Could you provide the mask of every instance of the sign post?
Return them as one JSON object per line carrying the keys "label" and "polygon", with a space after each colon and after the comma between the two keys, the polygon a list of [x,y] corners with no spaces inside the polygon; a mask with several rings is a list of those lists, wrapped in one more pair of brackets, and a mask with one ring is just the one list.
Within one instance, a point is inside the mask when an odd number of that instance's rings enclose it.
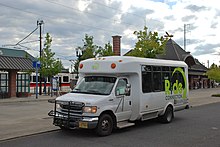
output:
{"label": "sign post", "polygon": [[56,97],[58,93],[58,77],[53,77],[52,80],[52,87],[51,98],[53,95],[52,94],[54,90],[56,93]]}
{"label": "sign post", "polygon": [[33,66],[36,70],[36,99],[38,99],[38,70],[40,67],[40,62],[38,61],[34,61],[33,64]]}

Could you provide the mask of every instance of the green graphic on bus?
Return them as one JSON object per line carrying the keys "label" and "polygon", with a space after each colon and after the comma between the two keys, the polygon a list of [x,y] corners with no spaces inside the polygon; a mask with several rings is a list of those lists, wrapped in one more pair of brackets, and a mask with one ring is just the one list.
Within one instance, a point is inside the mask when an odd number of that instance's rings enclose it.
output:
{"label": "green graphic on bus", "polygon": [[[167,99],[174,99],[181,98],[185,99],[186,98],[187,90],[187,83],[186,79],[187,80],[184,72],[182,68],[178,67],[179,68],[175,68],[172,74],[172,78],[173,76],[177,71],[180,72],[183,78],[183,81],[184,83],[179,82],[181,81],[176,80],[174,84],[173,82],[171,85],[171,81],[170,81],[167,79],[165,79],[165,94],[167,95],[166,98]],[[183,85],[183,83],[184,84],[184,88]]]}

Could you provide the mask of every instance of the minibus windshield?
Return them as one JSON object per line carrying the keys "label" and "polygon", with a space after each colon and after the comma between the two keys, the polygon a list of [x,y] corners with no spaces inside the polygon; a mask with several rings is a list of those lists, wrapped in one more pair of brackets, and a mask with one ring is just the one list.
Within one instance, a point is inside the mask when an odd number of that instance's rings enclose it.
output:
{"label": "minibus windshield", "polygon": [[73,90],[72,93],[84,93],[88,94],[105,95],[109,95],[111,92],[116,81],[116,77],[97,76],[86,76],[79,82]]}

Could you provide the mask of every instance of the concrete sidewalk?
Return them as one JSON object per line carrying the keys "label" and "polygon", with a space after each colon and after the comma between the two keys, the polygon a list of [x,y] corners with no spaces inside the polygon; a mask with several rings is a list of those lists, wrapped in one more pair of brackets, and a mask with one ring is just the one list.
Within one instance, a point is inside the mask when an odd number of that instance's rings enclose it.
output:
{"label": "concrete sidewalk", "polygon": [[16,98],[0,99],[0,141],[4,140],[32,134],[35,134],[58,129],[58,127],[53,126],[52,123],[52,118],[48,116],[48,112],[54,108],[54,105],[48,102],[49,99],[55,99],[55,97],[46,96],[42,95],[37,100],[35,96],[34,96],[23,98]]}
{"label": "concrete sidewalk", "polygon": [[34,94],[28,97],[19,97],[5,98],[1,99],[0,97],[0,104],[3,103],[7,103],[22,102],[31,102],[36,101],[34,102],[41,101],[48,101],[50,99],[55,99],[56,97],[55,95],[51,97],[51,96],[43,94],[42,95],[38,95],[38,97],[37,99],[35,94]]}
{"label": "concrete sidewalk", "polygon": [[[0,141],[18,137],[23,136],[55,130],[59,128],[52,125],[52,118],[48,116],[48,112],[53,109],[54,105],[50,103],[48,103],[48,100],[56,98],[55,96],[53,97],[41,95],[37,100],[34,94],[33,96],[26,98],[18,98],[0,99],[0,135]],[[191,107],[198,106],[213,103],[220,102],[220,97],[211,97],[212,94],[220,94],[220,88],[212,88],[210,89],[203,89],[191,90],[189,94],[189,100]]]}
{"label": "concrete sidewalk", "polygon": [[197,106],[213,103],[220,102],[220,97],[212,97],[213,94],[220,94],[220,87],[216,88],[202,89],[190,90],[189,93],[189,102],[192,107]]}

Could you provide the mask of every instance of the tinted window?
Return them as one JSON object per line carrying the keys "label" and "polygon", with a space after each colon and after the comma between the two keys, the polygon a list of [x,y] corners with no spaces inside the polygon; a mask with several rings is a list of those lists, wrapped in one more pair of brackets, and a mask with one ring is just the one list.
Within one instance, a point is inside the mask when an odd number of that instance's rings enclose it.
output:
{"label": "tinted window", "polygon": [[69,82],[69,77],[67,76],[63,76],[63,82]]}
{"label": "tinted window", "polygon": [[[142,71],[142,89],[143,93],[152,92],[156,92],[165,91],[165,80],[169,80],[171,85],[170,86],[170,90],[172,90],[171,88],[173,84],[177,82],[177,81],[182,84],[183,89],[185,86],[184,80],[182,75],[181,72],[177,71],[174,74],[173,72],[176,67],[162,66],[155,66],[143,65],[141,69]],[[181,69],[184,71],[184,68]]]}
{"label": "tinted window", "polygon": [[145,93],[153,91],[152,90],[152,77],[151,66],[142,66],[142,92]]}

